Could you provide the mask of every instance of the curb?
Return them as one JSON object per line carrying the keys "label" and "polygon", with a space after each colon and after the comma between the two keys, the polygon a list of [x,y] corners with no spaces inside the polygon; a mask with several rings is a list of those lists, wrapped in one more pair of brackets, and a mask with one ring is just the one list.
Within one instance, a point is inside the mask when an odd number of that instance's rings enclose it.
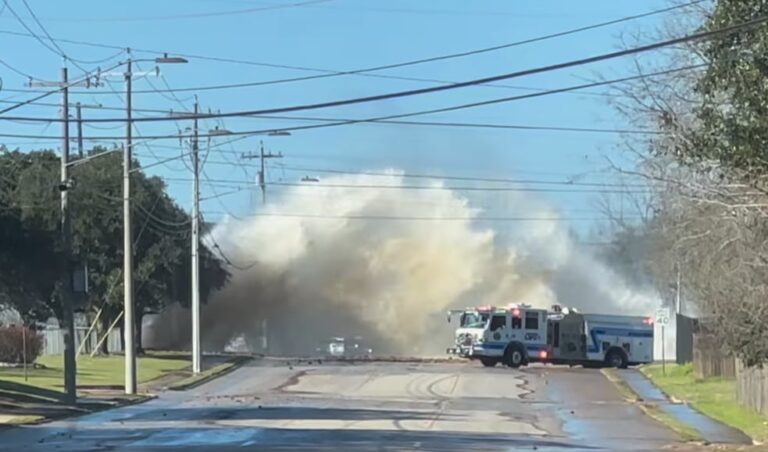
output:
{"label": "curb", "polygon": [[240,357],[231,361],[218,365],[220,366],[229,365],[196,380],[186,383],[181,383],[184,381],[168,386],[165,390],[176,391],[183,391],[193,389],[236,370],[246,363],[254,359],[250,357]]}

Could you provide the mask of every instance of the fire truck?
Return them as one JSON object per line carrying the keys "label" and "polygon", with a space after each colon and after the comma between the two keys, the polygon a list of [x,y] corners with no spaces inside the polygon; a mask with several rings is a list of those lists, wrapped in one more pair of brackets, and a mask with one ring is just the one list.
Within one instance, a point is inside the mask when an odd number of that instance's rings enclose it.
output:
{"label": "fire truck", "polygon": [[470,307],[448,311],[447,318],[448,323],[451,323],[453,317],[458,316],[458,326],[454,334],[454,346],[447,349],[446,352],[451,355],[455,355],[464,357],[468,357],[473,343],[478,338],[478,333],[486,324],[490,315],[497,308],[490,306],[480,306],[475,308]]}
{"label": "fire truck", "polygon": [[550,310],[534,308],[529,305],[516,304],[501,308],[465,310],[461,319],[472,313],[478,321],[460,325],[456,332],[456,347],[448,351],[475,360],[479,360],[484,366],[491,367],[500,363],[516,368],[534,362],[575,365],[589,367],[608,366],[622,368],[632,365],[651,362],[653,358],[653,321],[649,317],[596,314],[585,314],[555,306]]}

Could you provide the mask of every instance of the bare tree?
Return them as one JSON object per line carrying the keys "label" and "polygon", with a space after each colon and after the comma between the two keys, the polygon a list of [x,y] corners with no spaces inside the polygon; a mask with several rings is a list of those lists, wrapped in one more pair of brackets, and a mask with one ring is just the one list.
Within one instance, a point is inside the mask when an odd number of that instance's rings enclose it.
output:
{"label": "bare tree", "polygon": [[[638,75],[674,68],[694,66],[698,68],[669,72],[663,75],[643,78],[617,86],[611,99],[615,110],[634,127],[646,127],[650,132],[647,137],[627,136],[621,144],[633,165],[611,164],[616,173],[629,184],[645,183],[648,188],[647,195],[624,195],[622,200],[604,199],[601,205],[614,221],[617,230],[638,229],[649,249],[644,253],[645,269],[661,293],[676,281],[676,268],[685,268],[683,283],[688,301],[695,303],[706,323],[721,338],[724,345],[748,365],[760,365],[768,360],[768,326],[761,320],[768,310],[768,229],[765,224],[768,207],[764,174],[704,157],[690,148],[700,142],[703,131],[700,107],[705,100],[697,87],[709,63],[701,43],[672,48],[653,59],[639,58],[634,61],[634,68]],[[658,30],[621,37],[623,44],[681,36],[705,25],[715,3],[698,3],[672,16]],[[640,215],[641,221],[626,222],[623,209],[628,207]],[[726,95],[716,99],[726,110],[730,102]],[[711,95],[706,101],[711,105],[713,100]],[[616,205],[622,206],[622,211],[617,212]]]}

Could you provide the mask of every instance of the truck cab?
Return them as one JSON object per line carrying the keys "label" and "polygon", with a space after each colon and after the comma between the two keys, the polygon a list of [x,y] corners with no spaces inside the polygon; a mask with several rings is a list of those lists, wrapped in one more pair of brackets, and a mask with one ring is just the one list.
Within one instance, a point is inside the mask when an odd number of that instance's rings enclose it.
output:
{"label": "truck cab", "polygon": [[528,305],[511,305],[506,308],[493,310],[482,332],[473,339],[469,352],[469,358],[480,360],[483,365],[489,367],[502,363],[515,368],[536,361],[545,361],[549,358],[550,348],[547,342],[547,310],[534,308]]}
{"label": "truck cab", "polygon": [[458,316],[458,320],[459,324],[454,334],[454,346],[447,349],[447,353],[464,357],[468,356],[472,344],[481,334],[487,323],[491,313],[495,308],[488,306],[482,306],[478,307],[447,311],[449,324],[454,316]]}

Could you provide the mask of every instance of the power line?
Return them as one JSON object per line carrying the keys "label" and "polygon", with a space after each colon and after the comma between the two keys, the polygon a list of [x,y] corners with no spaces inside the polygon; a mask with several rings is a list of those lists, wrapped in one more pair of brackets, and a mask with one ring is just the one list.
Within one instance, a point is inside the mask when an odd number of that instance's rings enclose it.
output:
{"label": "power line", "polygon": [[[229,266],[241,271],[245,271],[250,269],[257,265],[260,261],[254,261],[248,264],[244,265],[238,265],[233,262],[223,251],[218,243],[215,238],[215,234],[208,234],[207,238],[213,243],[213,248]],[[202,211],[200,214],[204,221],[203,215]]]}
{"label": "power line", "polygon": [[[581,190],[514,187],[465,187],[443,186],[434,187],[426,186],[413,186],[350,184],[308,184],[288,182],[270,182],[271,185],[328,188],[357,188],[412,189],[437,190],[500,191],[524,192],[531,191],[580,192],[619,193],[646,193],[648,190],[628,190],[635,188],[652,188],[647,185],[639,184],[603,183],[587,183],[562,181],[530,180],[503,180],[488,178],[456,177],[441,178],[440,176],[414,175],[403,174],[402,178],[425,178],[437,180],[452,180],[485,182],[492,181],[499,183],[535,185],[544,185],[604,188],[608,190]],[[254,181],[230,179],[211,179],[206,177],[206,181],[214,186],[227,187],[239,187],[245,184],[256,186]],[[365,172],[336,172],[337,174],[387,176],[398,176],[393,174]],[[165,177],[164,180],[170,182],[192,182],[191,178],[177,177]],[[613,190],[618,187],[624,190]]]}
{"label": "power line", "polygon": [[[386,121],[394,119],[446,112],[539,97],[573,91],[585,88],[601,86],[647,78],[708,66],[703,63],[659,71],[652,73],[635,75],[621,78],[576,85],[521,95],[505,97],[435,109],[399,114],[353,120],[344,120],[334,123],[291,127],[275,129],[265,129],[252,131],[230,132],[229,135],[247,135],[262,134],[279,131],[295,131],[322,128],[361,123]],[[197,119],[217,118],[241,115],[245,117],[263,117],[265,113],[271,113],[304,109],[303,107],[284,107],[286,108],[248,112],[208,114],[197,115]],[[18,117],[0,116],[0,120],[22,120],[44,122],[60,122],[58,118]],[[134,121],[159,120],[175,120],[176,118],[163,118],[151,117],[149,118],[135,118]],[[85,120],[91,122],[109,122],[124,121],[124,119],[101,119]],[[165,139],[169,138],[178,139],[180,135],[160,135],[152,138],[157,139]],[[200,134],[200,137],[215,136],[219,135]],[[196,116],[185,115],[186,120]],[[115,137],[106,137],[102,139],[118,139]]]}
{"label": "power line", "polygon": [[[532,130],[596,133],[637,134],[663,134],[663,131],[643,129],[597,128],[569,127],[561,126],[529,125],[507,124],[477,123],[464,122],[416,121],[379,120],[374,122],[381,124],[448,127],[490,128],[509,129]],[[339,118],[296,116],[257,115],[244,117],[250,119],[264,119],[319,122],[354,122],[359,120],[348,118]],[[132,110],[139,111],[173,114],[173,111],[154,109]],[[86,123],[88,127],[104,130],[108,130],[123,126],[107,127],[97,127]],[[124,108],[114,107],[93,107],[109,110],[124,110]],[[34,105],[53,106],[60,106],[57,104],[39,103]],[[26,121],[19,119],[5,119],[11,121]],[[12,103],[9,101],[0,101],[0,103]],[[39,121],[30,121],[34,123]]]}
{"label": "power line", "polygon": [[[52,47],[47,43],[29,27],[10,5],[7,0],[3,0],[4,5],[7,10],[12,14],[20,25],[33,37],[44,47],[56,54],[60,54],[61,53]],[[54,42],[51,42],[56,46],[58,45]]]}
{"label": "power line", "polygon": [[[0,65],[2,65],[16,74],[28,79],[33,79],[34,77],[29,74],[22,71],[16,68],[5,61],[1,59],[0,60]],[[5,89],[0,89],[2,91],[8,91]]]}
{"label": "power line", "polygon": [[467,191],[511,192],[543,192],[566,193],[614,193],[618,194],[631,193],[652,193],[646,190],[641,191],[637,190],[599,189],[581,189],[577,190],[552,188],[526,187],[490,187],[468,186],[459,187],[449,186],[404,185],[359,184],[292,183],[293,182],[271,182],[267,185],[293,187],[337,188],[344,189],[371,189],[416,190],[439,191],[444,190]]}
{"label": "power line", "polygon": [[[560,126],[505,124],[460,122],[423,121],[375,120],[370,122],[381,124],[421,126],[449,127],[460,128],[484,128],[528,130],[556,131],[569,132],[599,133],[622,134],[632,134],[655,135],[664,134],[667,132],[645,129],[596,128]],[[352,123],[360,121],[359,120],[348,118],[329,118],[307,117],[283,116],[249,116],[249,118],[324,122]]]}
{"label": "power line", "polygon": [[[35,22],[55,48],[48,46],[44,40],[28,27],[21,17],[16,14],[10,6],[8,7],[21,25],[34,36],[39,43],[49,50],[65,59],[65,61],[69,61],[79,69],[87,74],[89,71],[80,65],[78,59],[69,57],[56,40],[53,39],[45,27],[38,18],[35,13],[26,0],[21,0]],[[6,4],[7,4],[7,0],[3,0]]]}
{"label": "power line", "polygon": [[[593,171],[586,173],[577,173],[555,172],[524,170],[513,170],[513,172],[521,174],[527,174],[545,176],[551,176],[567,178],[581,177],[593,173],[598,173],[602,171]],[[284,156],[283,159],[295,159],[299,160],[306,159],[313,159],[332,160],[334,159],[345,160],[349,157],[345,155],[320,154],[308,155],[292,153]],[[209,163],[217,163],[247,167],[251,166],[255,168],[257,166],[242,162],[234,163],[231,161],[213,161],[209,160]],[[240,157],[245,151],[237,151],[233,150],[217,149],[216,152],[225,155],[231,154]],[[155,145],[155,147],[160,148],[177,150],[177,147],[165,145]],[[139,154],[142,156],[146,156],[146,154]]]}
{"label": "power line", "polygon": [[[141,168],[137,168],[137,170],[143,170],[166,163],[172,161],[185,158],[191,154],[191,150],[190,152],[183,152],[176,156],[169,158],[160,160],[151,164],[141,166]],[[251,136],[249,135],[244,135],[228,140],[221,141],[208,147],[215,148],[239,141],[243,140]],[[228,152],[226,151],[218,151],[221,152]],[[172,149],[176,149],[175,147]]]}
{"label": "power line", "polygon": [[[632,183],[586,182],[564,180],[522,179],[486,177],[451,175],[402,173],[392,172],[363,171],[343,170],[322,168],[294,167],[280,164],[271,168],[299,172],[314,172],[347,175],[413,179],[425,179],[445,181],[459,181],[482,182],[512,184],[568,186],[579,187],[605,187],[634,188],[650,188],[649,184]],[[211,179],[204,173],[207,182],[231,185],[254,183],[253,181],[247,181],[231,179]],[[258,165],[241,162],[215,161],[211,161],[207,163],[243,167],[258,167]],[[181,178],[169,177],[164,180],[190,182],[191,178]]]}
{"label": "power line", "polygon": [[137,204],[138,209],[145,215],[155,221],[165,226],[172,227],[182,227],[186,226],[190,224],[191,220],[188,218],[182,221],[174,221],[161,218],[144,208],[141,204]]}
{"label": "power line", "polygon": [[199,13],[186,13],[169,15],[157,16],[119,17],[93,18],[80,18],[69,21],[82,22],[97,22],[101,23],[110,22],[126,22],[149,21],[161,21],[185,19],[192,19],[234,15],[299,7],[328,2],[333,0],[306,0],[290,3],[247,8],[235,10],[203,12]]}
{"label": "power line", "polygon": [[[496,99],[436,109],[371,118],[310,125],[298,126],[276,129],[267,129],[232,132],[228,133],[239,137],[224,142],[228,144],[256,135],[268,134],[277,130],[285,132],[315,129],[365,123],[375,123],[379,121],[445,112],[481,106],[514,101],[544,96],[585,87],[600,86],[632,80],[656,76],[689,69],[700,65],[694,65],[681,68],[670,69],[649,74],[645,74],[573,86],[551,90],[547,92],[529,94]],[[13,138],[52,139],[57,137],[48,136],[13,134],[0,134],[0,137]],[[180,135],[162,135],[143,137],[147,139],[178,139],[184,136]],[[120,140],[122,136],[108,137],[103,136],[96,138],[85,138],[90,141],[97,141]],[[0,117],[0,119],[15,119],[22,120],[30,118]],[[211,134],[199,134],[200,137],[216,136]]]}
{"label": "power line", "polygon": [[[606,217],[516,217],[468,216],[438,216],[434,217],[426,216],[406,216],[384,215],[343,215],[321,214],[298,213],[282,212],[256,212],[246,215],[254,217],[274,217],[319,219],[335,220],[339,219],[348,220],[378,220],[401,221],[475,221],[512,222],[561,221],[611,221],[611,219]],[[217,212],[208,211],[207,214],[217,214]],[[627,218],[641,218],[639,217],[624,217]],[[226,214],[224,211],[218,214]]]}
{"label": "power line", "polygon": [[[33,104],[39,100],[51,95],[58,93],[66,87],[67,88],[89,81],[94,71],[85,71],[83,77],[73,81],[69,81],[66,86],[60,85],[54,90],[44,92],[38,96],[22,101],[18,101],[11,106],[4,109],[0,110],[0,114],[3,114],[26,105]],[[105,70],[108,71],[118,67],[121,65],[117,64]],[[52,122],[63,122],[63,120],[46,120]],[[12,120],[14,118],[9,118],[5,116],[0,116],[3,119],[7,118]],[[101,71],[101,69],[97,69],[96,71]]]}
{"label": "power line", "polygon": [[[304,81],[340,76],[353,75],[397,79],[415,81],[453,84],[442,80],[395,76],[369,73],[379,71],[480,54],[542,41],[604,27],[619,23],[660,14],[701,3],[708,0],[697,0],[691,2],[634,15],[541,36],[484,48],[397,63],[347,71],[340,71],[299,66],[284,65],[233,59],[201,56],[174,52],[179,55],[188,58],[234,63],[313,72],[322,72],[322,74],[257,82],[223,85],[216,87],[196,87],[180,88],[175,91],[199,91],[211,89],[225,89]],[[136,51],[157,54],[165,53],[160,51],[135,49]],[[68,41],[70,42],[85,45],[94,45],[86,41]],[[502,86],[507,88],[524,89],[531,89],[522,87]],[[103,44],[97,44],[101,47],[115,48],[115,46],[107,46]],[[143,91],[136,90],[135,94],[139,94]],[[3,29],[0,33],[7,33]]]}
{"label": "power line", "polygon": [[[428,94],[452,90],[498,81],[511,79],[569,68],[646,52],[674,45],[703,39],[748,28],[768,21],[768,16],[761,17],[742,23],[728,26],[720,29],[705,31],[654,43],[569,61],[528,69],[465,81],[448,85],[428,87],[355,98],[259,110],[241,111],[218,113],[206,113],[195,115],[196,119],[206,119],[291,112],[328,108]],[[153,122],[174,120],[173,118],[161,117],[146,117],[133,119],[138,122]],[[91,122],[113,122],[124,121],[124,118],[96,118]]]}
{"label": "power line", "polygon": [[[409,185],[396,185],[352,184],[332,184],[272,182],[266,184],[275,187],[296,187],[338,189],[357,189],[380,190],[386,189],[401,190],[440,191],[499,192],[544,193],[560,193],[571,194],[594,193],[617,194],[651,194],[651,191],[608,189],[566,189],[531,187],[472,187],[431,186]],[[227,196],[251,189],[256,185],[252,182],[233,182],[217,182],[224,186],[237,186],[231,190],[214,195],[200,198],[201,202]],[[172,180],[170,177],[165,179]]]}
{"label": "power line", "polygon": [[205,180],[206,184],[210,187],[214,194],[214,199],[216,199],[221,207],[223,209],[231,216],[237,218],[237,216],[231,213],[221,199],[221,197],[216,190],[216,186],[211,180],[207,174],[206,170],[202,170],[202,174]]}
{"label": "power line", "polygon": [[[59,45],[51,36],[46,29],[42,24],[26,0],[22,0],[23,3],[33,19],[38,26],[43,32],[48,39],[59,52],[54,51],[54,53],[58,53],[66,59],[69,59],[65,52]],[[38,41],[43,45],[47,47],[44,41],[38,37]],[[16,16],[19,21],[22,22],[20,17]],[[24,28],[31,32],[25,25]]]}
{"label": "power line", "polygon": [[649,187],[646,184],[595,183],[572,181],[549,181],[538,179],[521,179],[465,176],[451,175],[420,174],[408,173],[396,173],[369,171],[355,171],[321,168],[293,167],[280,164],[279,168],[291,171],[308,172],[313,172],[348,175],[360,175],[380,177],[387,177],[442,180],[484,182],[502,183],[513,184],[538,184],[557,185],[580,186],[607,187]]}

